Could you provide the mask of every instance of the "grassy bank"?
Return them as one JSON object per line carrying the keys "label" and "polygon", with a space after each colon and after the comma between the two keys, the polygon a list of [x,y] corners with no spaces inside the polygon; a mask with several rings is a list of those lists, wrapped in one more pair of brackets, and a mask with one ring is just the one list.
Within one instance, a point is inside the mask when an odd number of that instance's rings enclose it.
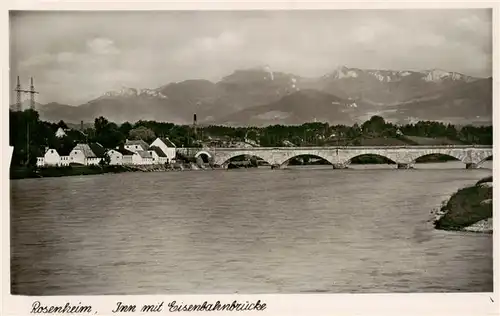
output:
{"label": "grassy bank", "polygon": [[24,167],[12,168],[10,170],[10,179],[38,178],[51,177],[76,176],[77,175],[91,175],[109,173],[120,173],[122,172],[137,171],[127,166],[67,166],[65,167],[57,167],[35,168]]}
{"label": "grassy bank", "polygon": [[480,221],[485,220],[492,217],[493,205],[491,202],[484,202],[492,199],[493,189],[491,185],[487,185],[492,183],[492,176],[479,181],[475,186],[464,188],[456,192],[441,209],[441,212],[445,214],[434,222],[436,228],[446,230],[461,230]]}

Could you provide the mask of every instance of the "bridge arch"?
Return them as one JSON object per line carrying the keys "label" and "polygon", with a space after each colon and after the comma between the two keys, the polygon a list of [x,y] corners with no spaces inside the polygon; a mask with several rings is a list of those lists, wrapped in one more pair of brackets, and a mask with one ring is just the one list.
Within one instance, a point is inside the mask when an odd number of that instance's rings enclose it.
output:
{"label": "bridge arch", "polygon": [[212,156],[209,152],[205,151],[200,151],[196,153],[194,157],[196,159],[202,159],[203,163],[210,163],[212,160]]}
{"label": "bridge arch", "polygon": [[202,155],[206,155],[207,157],[212,158],[212,156],[209,152],[205,151],[200,151],[196,153],[194,157],[197,158]]}
{"label": "bridge arch", "polygon": [[479,166],[485,162],[493,159],[493,154],[489,155],[478,162],[476,165]]}
{"label": "bridge arch", "polygon": [[429,158],[433,156],[437,156],[452,158],[452,160],[459,161],[465,163],[464,160],[467,158],[462,155],[459,155],[453,152],[432,152],[428,153],[424,153],[415,155],[413,160],[412,163],[416,163],[420,162],[417,160],[423,160],[421,159]]}
{"label": "bridge arch", "polygon": [[363,152],[361,153],[357,153],[344,158],[343,165],[347,165],[351,164],[354,159],[354,162],[359,159],[366,159],[370,157],[375,158],[376,158],[374,161],[378,160],[387,164],[398,164],[399,162],[397,158],[398,157],[392,157],[392,155],[388,155],[384,154],[367,152]]}
{"label": "bridge arch", "polygon": [[315,153],[317,154],[303,153],[297,153],[299,154],[292,155],[285,158],[283,159],[285,160],[280,161],[279,165],[282,167],[286,167],[287,166],[295,159],[302,157],[314,158],[319,159],[331,165],[333,164],[332,159],[329,157],[324,157],[326,156],[321,154]]}
{"label": "bridge arch", "polygon": [[464,163],[463,159],[465,158],[455,155],[446,153],[426,153],[428,154],[417,155],[419,156],[415,158],[412,163],[415,164],[429,162],[441,162],[454,161],[458,161]]}
{"label": "bridge arch", "polygon": [[261,155],[251,152],[237,152],[229,155],[227,155],[216,160],[215,164],[219,166],[225,166],[229,165],[230,162],[236,158],[240,157],[249,156],[252,158],[256,158],[261,160],[269,164],[273,164],[270,158],[265,156],[266,155]]}

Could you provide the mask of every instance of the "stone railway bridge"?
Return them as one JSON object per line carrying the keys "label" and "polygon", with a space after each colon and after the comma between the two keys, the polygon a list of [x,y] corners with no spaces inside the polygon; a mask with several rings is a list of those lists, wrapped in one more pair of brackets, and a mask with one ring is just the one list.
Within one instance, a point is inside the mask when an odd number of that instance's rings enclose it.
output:
{"label": "stone railway bridge", "polygon": [[463,145],[443,146],[360,146],[338,147],[270,147],[236,148],[178,148],[177,152],[185,156],[198,158],[204,154],[212,161],[214,165],[226,168],[232,158],[245,155],[257,157],[265,161],[275,168],[280,168],[285,167],[292,158],[306,155],[318,157],[324,159],[333,165],[334,169],[339,169],[347,167],[353,158],[364,155],[375,155],[384,157],[396,163],[400,169],[405,169],[411,167],[418,158],[433,154],[439,154],[453,157],[459,160],[465,164],[467,168],[476,168],[487,159],[493,155],[493,146]]}

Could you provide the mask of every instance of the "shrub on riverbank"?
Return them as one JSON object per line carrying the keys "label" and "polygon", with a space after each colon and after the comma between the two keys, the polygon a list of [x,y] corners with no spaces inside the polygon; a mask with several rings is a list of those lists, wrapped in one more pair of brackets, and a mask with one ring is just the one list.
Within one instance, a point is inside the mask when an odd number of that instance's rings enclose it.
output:
{"label": "shrub on riverbank", "polygon": [[435,221],[435,228],[446,230],[461,230],[480,221],[485,220],[492,217],[493,207],[492,203],[486,202],[492,200],[493,190],[491,186],[481,185],[492,181],[492,177],[491,177],[480,180],[475,186],[464,188],[455,193],[441,209],[444,214],[442,217]]}
{"label": "shrub on riverbank", "polygon": [[111,166],[73,166],[55,167],[33,168],[28,167],[22,168],[11,168],[10,173],[10,178],[13,179],[35,178],[52,177],[72,176],[79,175],[90,175],[108,173],[119,173],[123,172],[132,171],[129,167],[116,165]]}
{"label": "shrub on riverbank", "polygon": [[484,178],[480,180],[476,183],[476,186],[478,186],[482,184],[483,183],[492,183],[493,181],[493,176],[489,176],[489,177]]}

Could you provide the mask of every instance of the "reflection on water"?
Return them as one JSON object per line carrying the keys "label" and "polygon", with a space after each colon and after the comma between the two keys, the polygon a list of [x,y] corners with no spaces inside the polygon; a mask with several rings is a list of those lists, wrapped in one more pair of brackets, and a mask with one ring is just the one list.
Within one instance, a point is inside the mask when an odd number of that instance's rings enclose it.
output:
{"label": "reflection on water", "polygon": [[463,164],[452,163],[418,164],[415,170],[386,170],[395,166],[353,165],[351,170],[333,170],[331,166],[291,167],[287,170],[256,169],[221,171],[142,173],[20,180],[11,181],[12,291],[17,294],[42,295],[210,293],[395,292],[492,291],[492,235],[436,231],[429,222],[430,212],[457,190],[491,174],[491,169],[466,170]]}

